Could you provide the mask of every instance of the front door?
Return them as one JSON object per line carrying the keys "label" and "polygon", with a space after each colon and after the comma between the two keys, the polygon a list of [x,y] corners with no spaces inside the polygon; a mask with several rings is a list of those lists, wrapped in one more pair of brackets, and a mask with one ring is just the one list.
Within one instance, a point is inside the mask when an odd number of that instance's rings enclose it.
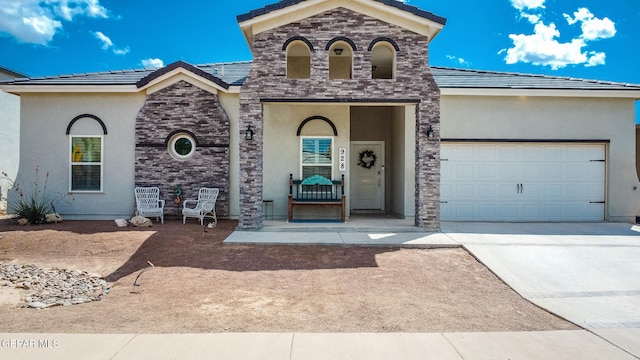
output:
{"label": "front door", "polygon": [[384,165],[384,142],[358,142],[351,142],[350,180],[350,193],[351,197],[350,206],[351,210],[370,210],[383,211],[385,206],[384,201],[385,188]]}

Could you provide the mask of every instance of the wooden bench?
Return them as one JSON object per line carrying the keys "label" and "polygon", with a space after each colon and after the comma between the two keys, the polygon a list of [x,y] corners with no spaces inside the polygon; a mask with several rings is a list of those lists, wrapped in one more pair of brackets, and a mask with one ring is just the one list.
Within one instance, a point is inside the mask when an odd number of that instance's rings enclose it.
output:
{"label": "wooden bench", "polygon": [[317,175],[311,177],[304,180],[294,180],[292,174],[290,174],[289,185],[290,189],[288,197],[288,220],[290,223],[293,219],[293,210],[295,206],[339,206],[341,213],[341,221],[345,222],[346,199],[344,191],[344,174],[340,180],[330,180],[324,177]]}

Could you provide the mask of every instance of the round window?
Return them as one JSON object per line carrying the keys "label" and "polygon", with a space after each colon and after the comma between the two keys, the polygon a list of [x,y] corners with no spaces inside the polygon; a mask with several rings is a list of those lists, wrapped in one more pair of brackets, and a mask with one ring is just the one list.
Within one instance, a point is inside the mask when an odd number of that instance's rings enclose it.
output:
{"label": "round window", "polygon": [[173,158],[180,160],[186,159],[190,157],[194,154],[196,147],[195,141],[192,136],[186,133],[178,133],[173,136],[169,142],[169,152]]}

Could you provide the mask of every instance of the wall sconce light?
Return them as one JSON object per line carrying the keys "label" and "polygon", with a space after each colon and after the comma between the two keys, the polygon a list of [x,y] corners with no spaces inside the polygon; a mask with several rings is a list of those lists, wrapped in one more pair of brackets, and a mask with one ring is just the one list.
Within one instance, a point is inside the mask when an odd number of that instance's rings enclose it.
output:
{"label": "wall sconce light", "polygon": [[334,51],[335,55],[339,56],[340,55],[342,54],[343,50],[342,48],[335,48]]}
{"label": "wall sconce light", "polygon": [[253,134],[254,134],[253,130],[252,130],[250,125],[249,124],[245,132],[245,139],[248,140],[253,140]]}
{"label": "wall sconce light", "polygon": [[433,141],[435,137],[435,133],[431,125],[429,125],[429,129],[427,131],[427,137],[429,141]]}

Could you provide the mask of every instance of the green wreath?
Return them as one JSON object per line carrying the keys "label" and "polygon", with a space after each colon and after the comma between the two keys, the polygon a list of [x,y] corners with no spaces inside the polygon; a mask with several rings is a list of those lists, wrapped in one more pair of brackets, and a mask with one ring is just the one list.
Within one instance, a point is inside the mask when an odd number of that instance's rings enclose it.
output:
{"label": "green wreath", "polygon": [[374,152],[369,150],[365,150],[359,153],[358,165],[362,167],[367,169],[371,169],[375,164],[377,157],[374,153]]}

